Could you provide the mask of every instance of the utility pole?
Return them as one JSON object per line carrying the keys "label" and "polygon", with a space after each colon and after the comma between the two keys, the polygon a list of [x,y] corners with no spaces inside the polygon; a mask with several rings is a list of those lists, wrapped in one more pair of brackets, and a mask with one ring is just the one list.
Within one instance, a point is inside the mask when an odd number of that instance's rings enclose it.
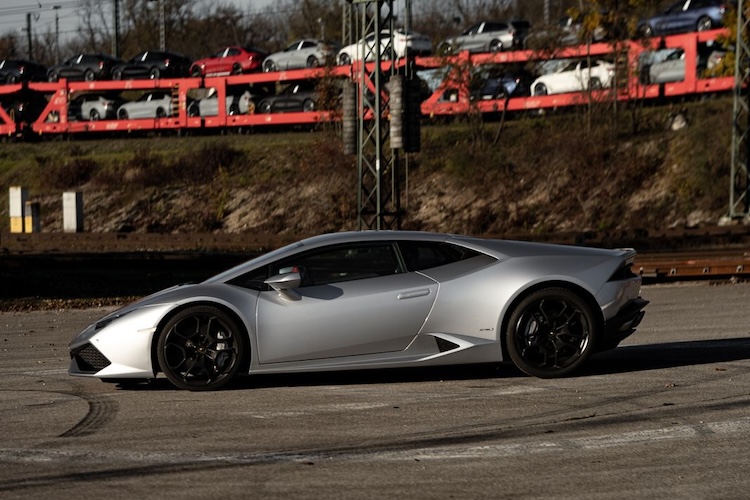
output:
{"label": "utility pole", "polygon": [[159,4],[159,11],[160,33],[160,48],[161,52],[166,50],[166,43],[165,20],[165,5],[164,7],[165,0],[158,0]]}
{"label": "utility pole", "polygon": [[113,0],[113,17],[114,35],[112,41],[112,55],[116,58],[120,58],[120,19],[119,4],[119,0]]}
{"label": "utility pole", "polygon": [[26,15],[26,24],[27,38],[28,56],[29,60],[34,60],[33,54],[32,35],[32,28],[31,17],[32,15],[30,11]]}
{"label": "utility pole", "polygon": [[59,16],[58,12],[62,6],[56,4],[53,8],[55,15],[55,50],[56,62],[60,64],[60,54],[59,33]]}
{"label": "utility pole", "polygon": [[748,163],[750,159],[750,105],[748,89],[746,84],[750,81],[750,67],[747,62],[750,55],[750,48],[745,37],[748,27],[748,20],[745,10],[745,1],[738,0],[737,7],[737,27],[735,57],[735,70],[732,143],[731,162],[729,218],[750,220],[750,179],[748,171]]}

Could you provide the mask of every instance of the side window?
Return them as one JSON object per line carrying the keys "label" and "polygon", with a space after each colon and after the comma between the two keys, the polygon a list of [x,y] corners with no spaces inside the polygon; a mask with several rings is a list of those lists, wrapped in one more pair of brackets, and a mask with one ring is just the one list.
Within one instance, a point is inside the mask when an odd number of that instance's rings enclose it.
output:
{"label": "side window", "polygon": [[274,263],[271,267],[271,275],[277,274],[282,269],[292,267],[300,268],[303,280],[302,286],[311,286],[391,275],[402,272],[397,259],[393,245],[389,242],[339,245],[309,252]]}
{"label": "side window", "polygon": [[482,254],[473,250],[443,242],[417,241],[399,241],[398,246],[408,271],[418,271],[437,267],[449,264],[477,256]]}

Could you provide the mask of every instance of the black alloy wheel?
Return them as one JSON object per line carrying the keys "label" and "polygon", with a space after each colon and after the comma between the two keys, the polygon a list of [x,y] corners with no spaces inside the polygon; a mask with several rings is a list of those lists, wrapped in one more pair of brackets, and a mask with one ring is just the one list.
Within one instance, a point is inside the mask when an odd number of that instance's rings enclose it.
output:
{"label": "black alloy wheel", "polygon": [[181,311],[168,321],[159,334],[157,348],[157,357],[161,369],[169,380],[178,388],[196,391],[217,389],[231,381],[237,374],[242,365],[246,355],[246,340],[244,334],[229,315],[217,307],[205,305],[192,307]]}
{"label": "black alloy wheel", "polygon": [[588,358],[594,350],[597,335],[602,321],[586,300],[571,290],[560,288],[546,288],[532,293],[518,304],[511,315],[505,334],[506,347],[511,358],[518,368],[530,375],[542,378],[554,378],[568,375],[580,367]]}

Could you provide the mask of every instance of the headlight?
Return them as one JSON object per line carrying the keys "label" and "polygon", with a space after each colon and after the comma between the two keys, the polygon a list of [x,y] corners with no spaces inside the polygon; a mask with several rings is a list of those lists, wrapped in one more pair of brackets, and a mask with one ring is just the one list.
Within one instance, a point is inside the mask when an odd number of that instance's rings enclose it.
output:
{"label": "headlight", "polygon": [[123,317],[134,310],[128,310],[130,311],[120,312],[116,313],[110,316],[106,317],[99,321],[95,324],[94,331],[100,330],[104,328],[114,321]]}

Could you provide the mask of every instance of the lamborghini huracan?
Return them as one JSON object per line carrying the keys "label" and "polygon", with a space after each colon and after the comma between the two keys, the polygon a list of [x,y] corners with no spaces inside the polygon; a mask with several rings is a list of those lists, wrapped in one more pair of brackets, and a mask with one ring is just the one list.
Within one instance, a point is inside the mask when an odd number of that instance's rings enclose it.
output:
{"label": "lamborghini huracan", "polygon": [[633,249],[603,249],[478,238],[458,235],[394,231],[367,231],[329,234],[305,239],[249,261],[200,283],[179,285],[154,294],[103,317],[76,336],[70,344],[70,374],[124,384],[150,380],[162,374],[176,387],[191,390],[215,390],[241,375],[499,362],[509,360],[528,375],[546,378],[567,376],[580,367],[593,353],[616,347],[641,321],[647,301],[640,297],[641,278],[631,270],[636,253]]}

